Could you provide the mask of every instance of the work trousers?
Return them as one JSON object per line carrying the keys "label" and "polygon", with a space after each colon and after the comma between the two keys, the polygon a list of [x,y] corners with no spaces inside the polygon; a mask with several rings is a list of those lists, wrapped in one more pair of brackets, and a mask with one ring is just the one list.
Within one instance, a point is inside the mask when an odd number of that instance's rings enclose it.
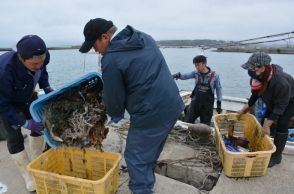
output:
{"label": "work trousers", "polygon": [[[7,144],[8,150],[10,154],[15,154],[20,152],[24,150],[24,140],[23,135],[21,131],[21,128],[15,129],[10,126],[7,122],[0,117],[0,122],[1,122],[4,129],[1,130],[6,130],[7,134]],[[38,133],[31,131],[30,136],[37,137],[41,135]]]}
{"label": "work trousers", "polygon": [[[2,122],[2,126],[4,126],[4,129],[1,130],[6,130],[7,134],[7,144],[8,150],[10,154],[15,154],[20,152],[24,150],[24,140],[22,132],[20,127],[17,129],[12,128],[5,120],[5,119],[0,117],[0,122]],[[23,108],[19,109],[16,108],[16,112],[21,116],[26,119],[32,119],[32,117],[29,111],[30,104],[36,99],[37,99],[37,94],[38,93],[34,92],[31,99],[31,102],[25,105]],[[31,131],[30,136],[35,137],[41,136],[38,133]]]}
{"label": "work trousers", "polygon": [[151,194],[155,183],[155,177],[154,172],[159,156],[163,149],[168,134],[174,125],[177,119],[173,119],[173,120],[160,127],[153,128],[147,129],[149,128],[142,129],[130,128],[128,134],[126,148],[124,155],[127,165],[130,178],[129,185],[130,190],[135,194]]}
{"label": "work trousers", "polygon": [[[213,113],[213,100],[204,100],[204,102],[202,105],[202,103],[192,99],[188,113],[188,122],[193,124],[198,117],[200,117],[200,123],[206,124],[206,125],[210,126],[211,120]],[[206,105],[203,105],[204,103]]]}

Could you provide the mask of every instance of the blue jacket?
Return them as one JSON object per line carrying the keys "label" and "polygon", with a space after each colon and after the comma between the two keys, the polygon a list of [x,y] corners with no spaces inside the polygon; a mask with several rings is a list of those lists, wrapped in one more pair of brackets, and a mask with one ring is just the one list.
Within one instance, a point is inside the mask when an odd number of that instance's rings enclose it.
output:
{"label": "blue jacket", "polygon": [[[22,126],[25,122],[24,118],[18,114],[25,106],[25,105],[30,103],[35,87],[34,77],[24,65],[17,57],[17,52],[13,51],[8,52],[0,56],[0,116],[7,122],[12,126]],[[41,68],[40,75],[38,82],[40,88],[43,89],[49,86],[48,79],[48,74],[45,66],[49,63],[50,57],[49,52],[47,52],[45,61]]]}
{"label": "blue jacket", "polygon": [[127,110],[131,117],[131,128],[152,128],[165,126],[168,123],[177,118],[184,109],[184,105],[179,93],[179,91],[174,81],[163,56],[152,37],[142,32],[136,30],[129,25],[112,39],[102,59],[102,77],[104,86],[103,89],[103,97],[106,107],[107,113],[111,116],[118,116],[123,114]]}
{"label": "blue jacket", "polygon": [[[216,90],[217,101],[222,101],[222,89],[219,76],[218,74],[215,74],[214,78],[211,80],[210,84],[213,95],[214,94]],[[180,78],[178,79],[185,80],[194,78],[195,80],[195,87],[197,84],[198,80],[198,76],[200,76],[200,73],[196,71],[192,71],[192,72],[185,74],[180,74]],[[208,83],[208,81],[212,72],[210,72],[203,78],[203,82],[206,83]],[[209,67],[208,67],[210,71],[211,71]]]}

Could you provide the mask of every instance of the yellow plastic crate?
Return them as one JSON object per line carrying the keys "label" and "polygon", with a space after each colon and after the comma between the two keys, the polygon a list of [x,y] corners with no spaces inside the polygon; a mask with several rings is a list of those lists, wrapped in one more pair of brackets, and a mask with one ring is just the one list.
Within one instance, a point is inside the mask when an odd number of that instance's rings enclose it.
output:
{"label": "yellow plastic crate", "polygon": [[69,147],[63,147],[56,149],[51,149],[41,155],[30,163],[27,167],[32,174],[36,187],[37,194],[114,194],[118,189],[118,167],[121,156],[119,153],[103,152],[87,149],[81,149]]}
{"label": "yellow plastic crate", "polygon": [[[267,135],[263,137],[262,134],[262,127],[253,115],[249,114],[243,114],[238,121],[237,114],[232,113],[230,114],[220,114],[213,117],[215,128],[215,137],[217,149],[222,163],[224,172],[226,176],[231,177],[242,177],[261,176],[265,174],[267,169],[271,154],[275,152],[276,148],[275,146]],[[227,133],[228,122],[225,122],[229,119],[234,119],[234,126],[235,128],[234,135],[238,136],[242,136],[246,137],[249,141],[249,149],[254,151],[252,152],[232,152],[227,150],[224,143],[222,136]]]}

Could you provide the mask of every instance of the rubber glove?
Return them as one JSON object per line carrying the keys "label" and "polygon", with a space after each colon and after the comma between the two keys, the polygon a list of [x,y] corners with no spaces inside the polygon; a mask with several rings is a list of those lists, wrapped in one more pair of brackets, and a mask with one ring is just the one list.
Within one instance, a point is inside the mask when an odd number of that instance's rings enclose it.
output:
{"label": "rubber glove", "polygon": [[121,115],[117,117],[112,117],[111,120],[112,122],[117,123],[122,119],[124,118],[124,115]]}
{"label": "rubber glove", "polygon": [[23,127],[35,132],[39,134],[41,134],[41,130],[42,131],[44,127],[42,123],[35,122],[33,119],[29,119],[31,120],[26,120],[25,125],[24,123]]}
{"label": "rubber glove", "polygon": [[238,116],[237,117],[239,121],[241,117],[244,113],[245,114],[250,111],[250,108],[248,104],[247,104],[245,105],[244,105],[242,109],[238,111],[237,112]]}
{"label": "rubber glove", "polygon": [[265,119],[264,121],[262,131],[263,129],[263,135],[270,135],[270,128],[273,123],[273,120]]}
{"label": "rubber glove", "polygon": [[46,95],[47,94],[51,92],[54,91],[51,87],[52,86],[49,86],[43,89]]}
{"label": "rubber glove", "polygon": [[172,75],[173,77],[173,78],[177,80],[178,79],[180,79],[181,75],[181,73],[179,72],[177,73]]}
{"label": "rubber glove", "polygon": [[216,110],[218,114],[221,114],[222,111],[221,106],[221,101],[217,101],[217,109]]}

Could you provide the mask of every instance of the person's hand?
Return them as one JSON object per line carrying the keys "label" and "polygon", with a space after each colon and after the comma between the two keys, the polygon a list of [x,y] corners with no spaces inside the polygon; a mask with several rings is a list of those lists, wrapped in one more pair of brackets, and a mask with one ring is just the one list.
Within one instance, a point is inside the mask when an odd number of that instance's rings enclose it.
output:
{"label": "person's hand", "polygon": [[273,123],[273,120],[271,120],[265,119],[263,125],[262,129],[263,135],[270,135],[270,128]]}
{"label": "person's hand", "polygon": [[39,134],[41,134],[41,130],[42,131],[44,127],[42,123],[35,122],[33,119],[29,119],[31,120],[26,120],[25,124],[22,126],[25,128],[35,132]]}
{"label": "person's hand", "polygon": [[172,75],[175,80],[176,78],[176,80],[180,78],[181,77],[181,73],[179,72],[177,73]]}
{"label": "person's hand", "polygon": [[55,91],[49,86],[43,89],[45,93],[46,94],[51,93],[49,92]]}
{"label": "person's hand", "polygon": [[221,114],[222,111],[221,106],[221,101],[217,101],[217,109],[216,110],[218,114]]}
{"label": "person's hand", "polygon": [[237,117],[239,121],[242,115],[247,113],[250,109],[249,105],[247,104],[245,105],[244,105],[242,109],[238,111],[237,112],[238,116]]}
{"label": "person's hand", "polygon": [[111,121],[115,123],[117,123],[122,119],[124,118],[124,115],[121,115],[117,117],[111,117]]}

